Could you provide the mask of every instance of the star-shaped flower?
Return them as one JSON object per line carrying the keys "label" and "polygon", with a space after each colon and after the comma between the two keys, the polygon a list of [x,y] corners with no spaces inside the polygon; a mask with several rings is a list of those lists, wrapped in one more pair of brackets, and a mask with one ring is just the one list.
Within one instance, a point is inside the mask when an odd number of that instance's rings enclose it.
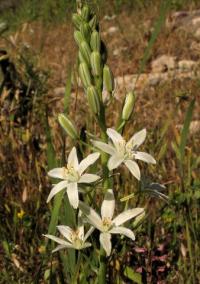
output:
{"label": "star-shaped flower", "polygon": [[68,248],[72,248],[78,250],[80,250],[91,246],[91,243],[87,242],[86,241],[93,231],[94,229],[92,226],[85,235],[84,237],[84,227],[83,225],[79,226],[78,227],[76,230],[71,229],[69,226],[59,225],[61,226],[57,226],[58,229],[61,234],[67,240],[62,239],[52,235],[47,234],[45,235],[44,236],[54,241],[59,244],[52,252],[55,252],[62,249]]}
{"label": "star-shaped flower", "polygon": [[67,167],[57,168],[53,169],[48,172],[48,175],[54,178],[62,179],[62,181],[55,185],[52,189],[48,197],[47,202],[49,202],[52,198],[54,196],[59,192],[64,189],[66,189],[70,204],[74,207],[72,208],[77,208],[78,206],[79,201],[78,190],[78,184],[81,183],[91,183],[96,181],[100,178],[98,175],[92,174],[84,174],[84,171],[98,159],[100,155],[99,153],[94,153],[89,155],[79,163],[78,161],[76,149],[77,148],[73,147],[68,157]]}
{"label": "star-shaped flower", "polygon": [[143,208],[136,208],[128,210],[123,212],[113,219],[114,212],[115,206],[115,200],[113,190],[109,189],[105,195],[105,197],[102,203],[101,210],[101,217],[95,210],[88,206],[84,203],[80,201],[79,206],[80,209],[86,217],[89,223],[100,231],[100,242],[106,253],[108,257],[110,255],[112,246],[111,241],[111,234],[119,234],[124,235],[128,237],[133,240],[135,240],[135,236],[133,232],[129,229],[125,227],[121,226],[125,222],[145,212]]}
{"label": "star-shaped flower", "polygon": [[107,134],[112,141],[112,144],[107,144],[103,142],[99,141],[92,141],[94,146],[107,153],[111,155],[111,156],[108,162],[108,166],[109,170],[112,170],[124,163],[133,175],[140,181],[140,170],[137,163],[133,160],[141,160],[147,163],[155,164],[156,162],[154,158],[149,154],[137,150],[139,146],[143,143],[146,137],[146,128],[134,134],[127,143],[120,134],[115,130],[111,128],[107,128]]}

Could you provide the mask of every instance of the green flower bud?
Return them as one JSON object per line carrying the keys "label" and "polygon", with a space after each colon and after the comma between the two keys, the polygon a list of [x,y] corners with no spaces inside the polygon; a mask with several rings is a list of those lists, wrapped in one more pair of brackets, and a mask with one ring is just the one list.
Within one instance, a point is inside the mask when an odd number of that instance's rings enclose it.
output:
{"label": "green flower bud", "polygon": [[95,30],[94,30],[91,35],[90,45],[93,51],[97,51],[100,52],[101,42],[100,36],[99,32],[98,32]]}
{"label": "green flower bud", "polygon": [[79,29],[80,29],[80,25],[81,25],[83,21],[80,15],[76,13],[72,15],[72,21],[76,28]]}
{"label": "green flower bud", "polygon": [[80,30],[84,38],[89,42],[90,40],[91,33],[91,29],[88,23],[83,23],[82,25],[81,23]]}
{"label": "green flower bud", "polygon": [[95,14],[91,20],[90,20],[89,24],[92,30],[95,30],[97,26],[97,18]]}
{"label": "green flower bud", "polygon": [[84,40],[85,42],[85,39],[80,31],[75,31],[74,34],[74,38],[78,46],[80,47],[81,44]]}
{"label": "green flower bud", "polygon": [[126,96],[122,112],[122,119],[125,120],[129,120],[130,117],[133,110],[134,105],[135,101],[135,96],[133,92],[129,92]]}
{"label": "green flower bud", "polygon": [[88,65],[90,65],[91,50],[87,42],[86,41],[82,41],[81,45],[80,46],[80,50],[82,54],[83,57]]}
{"label": "green flower bud", "polygon": [[94,114],[99,114],[100,112],[100,102],[98,93],[95,87],[93,86],[91,86],[87,88],[87,97],[89,105],[91,109]]}
{"label": "green flower bud", "polygon": [[108,92],[112,92],[114,89],[114,78],[112,72],[108,66],[106,65],[104,65],[103,72],[103,82],[104,86]]}
{"label": "green flower bud", "polygon": [[101,64],[101,57],[99,52],[95,51],[94,50],[91,54],[90,60],[93,74],[95,76],[100,76],[101,74],[101,69],[102,71]]}
{"label": "green flower bud", "polygon": [[91,76],[88,66],[85,62],[81,62],[83,63],[80,63],[79,68],[79,74],[82,82],[85,88],[89,87],[91,84]]}
{"label": "green flower bud", "polygon": [[59,123],[61,126],[72,139],[77,139],[78,137],[78,133],[75,126],[74,125],[64,114],[60,114],[59,113],[58,118]]}
{"label": "green flower bud", "polygon": [[80,49],[78,53],[78,58],[80,63],[85,62],[87,64],[81,52],[80,53]]}
{"label": "green flower bud", "polygon": [[81,15],[83,19],[87,22],[89,20],[90,14],[90,10],[88,6],[84,6],[81,11]]}

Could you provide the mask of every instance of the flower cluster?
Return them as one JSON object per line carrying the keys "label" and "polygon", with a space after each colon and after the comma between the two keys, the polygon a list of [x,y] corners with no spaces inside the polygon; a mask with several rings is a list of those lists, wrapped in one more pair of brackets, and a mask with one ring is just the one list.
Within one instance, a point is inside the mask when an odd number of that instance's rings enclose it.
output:
{"label": "flower cluster", "polygon": [[[73,229],[68,226],[57,226],[58,230],[64,239],[49,235],[44,235],[59,244],[55,251],[65,248],[73,248],[78,250],[86,248],[91,245],[87,240],[95,228],[100,232],[99,240],[101,245],[108,257],[111,253],[112,247],[111,238],[112,234],[119,234],[135,240],[135,234],[128,228],[121,225],[139,216],[143,216],[144,212],[144,208],[137,208],[126,210],[115,216],[115,201],[113,189],[109,189],[106,165],[110,172],[123,164],[128,168],[131,173],[137,180],[141,179],[140,169],[136,161],[140,160],[147,163],[156,164],[155,160],[151,155],[137,150],[144,141],[146,137],[146,130],[144,129],[133,135],[128,142],[114,129],[110,128],[107,129],[106,120],[106,105],[112,97],[115,89],[114,78],[111,70],[107,63],[107,52],[106,47],[100,36],[100,31],[96,16],[87,5],[79,8],[77,13],[73,14],[72,20],[75,26],[74,37],[79,50],[77,63],[78,72],[87,100],[90,109],[101,130],[102,137],[104,137],[104,141],[91,140],[96,152],[89,155],[79,163],[75,146],[68,155],[67,166],[50,170],[48,174],[53,178],[62,180],[54,185],[48,197],[47,203],[59,192],[64,190],[67,194],[70,205],[75,209],[79,209],[79,214],[84,216],[85,222],[91,226],[84,236],[84,231],[83,222],[79,222],[77,228]],[[79,199],[79,191],[83,192],[85,188],[89,183],[93,191],[97,183],[100,184],[101,180],[101,176],[90,173],[85,173],[86,169],[97,161],[101,153],[102,168],[103,172],[102,180],[107,181],[103,183],[104,198],[101,207],[100,213],[96,211],[87,204]],[[135,104],[135,96],[134,92],[129,92],[125,98],[121,114],[119,118],[121,130],[130,118]],[[61,126],[72,140],[79,143],[83,142],[79,136],[76,128],[71,120],[63,114],[59,114],[58,119]],[[106,93],[107,97],[104,101],[103,94]]]}
{"label": "flower cluster", "polygon": [[[89,247],[91,244],[86,241],[96,227],[100,232],[100,243],[109,257],[112,247],[111,242],[111,234],[121,234],[135,241],[135,235],[131,230],[120,225],[144,213],[144,208],[135,208],[124,211],[114,218],[115,202],[114,194],[112,189],[108,189],[104,197],[101,208],[101,216],[92,208],[83,202],[79,200],[79,185],[93,183],[99,180],[100,176],[94,174],[84,173],[87,168],[96,162],[100,155],[101,154],[97,152],[89,155],[79,163],[77,156],[77,152],[74,146],[69,154],[66,167],[52,169],[48,173],[50,177],[61,179],[63,179],[53,187],[48,197],[47,202],[49,202],[56,194],[62,190],[66,190],[71,206],[76,209],[78,208],[83,213],[91,227],[84,237],[84,228],[82,224],[74,230],[67,226],[57,226],[58,229],[61,234],[67,241],[51,235],[44,235],[48,238],[58,243],[59,245],[53,252],[66,248],[83,249]],[[133,135],[131,139],[126,143],[122,136],[118,132],[110,128],[106,131],[113,144],[107,144],[100,141],[92,141],[93,145],[111,156],[108,162],[108,169],[112,170],[124,163],[133,175],[138,179],[140,179],[140,170],[135,160],[139,159],[148,163],[155,163],[154,157],[146,153],[137,151],[138,147],[143,143],[146,137],[146,130],[144,129]]]}

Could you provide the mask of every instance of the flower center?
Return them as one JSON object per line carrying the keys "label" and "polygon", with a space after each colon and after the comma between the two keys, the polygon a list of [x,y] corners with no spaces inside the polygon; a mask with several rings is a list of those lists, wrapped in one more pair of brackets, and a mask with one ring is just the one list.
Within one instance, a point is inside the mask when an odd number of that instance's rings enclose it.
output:
{"label": "flower center", "polygon": [[126,142],[125,141],[121,141],[119,142],[118,142],[116,146],[117,150],[121,157],[122,156],[123,157],[125,155],[126,151]]}
{"label": "flower center", "polygon": [[133,148],[131,144],[127,143],[125,148],[126,148],[125,150],[125,154],[126,158],[131,159],[133,159],[136,152],[136,147]]}
{"label": "flower center", "polygon": [[81,249],[83,245],[83,240],[79,238],[79,231],[78,229],[74,231],[73,232],[71,235],[71,241],[75,248],[77,249]]}
{"label": "flower center", "polygon": [[69,167],[68,165],[67,167],[63,167],[63,173],[64,179],[68,181],[69,182],[76,182],[78,181],[80,177],[77,171],[71,166]]}
{"label": "flower center", "polygon": [[109,230],[112,224],[111,218],[107,217],[105,217],[102,219],[103,227],[103,231],[105,232]]}

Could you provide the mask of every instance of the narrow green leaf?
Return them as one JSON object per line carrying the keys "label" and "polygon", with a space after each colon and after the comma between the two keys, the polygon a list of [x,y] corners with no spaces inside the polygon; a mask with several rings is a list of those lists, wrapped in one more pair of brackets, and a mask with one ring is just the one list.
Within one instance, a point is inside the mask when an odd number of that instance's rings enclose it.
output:
{"label": "narrow green leaf", "polygon": [[70,66],[68,70],[68,75],[67,77],[65,90],[64,99],[64,114],[66,114],[67,115],[69,111],[70,98],[71,92],[71,87],[72,71]]}
{"label": "narrow green leaf", "polygon": [[141,274],[140,274],[136,272],[131,268],[127,266],[124,271],[124,275],[131,280],[135,282],[133,283],[142,284],[142,279]]}
{"label": "narrow green leaf", "polygon": [[165,22],[166,15],[169,10],[171,5],[171,1],[170,0],[168,1],[162,1],[162,2],[159,15],[160,15],[154,26],[154,30],[151,37],[147,47],[145,51],[140,65],[139,74],[138,76],[143,72],[146,64],[151,54],[151,51],[156,40]]}
{"label": "narrow green leaf", "polygon": [[180,152],[180,156],[181,162],[183,162],[185,149],[187,141],[187,138],[189,133],[189,129],[192,118],[194,108],[195,104],[195,99],[193,99],[190,104],[187,111],[183,127],[181,134],[181,138],[179,148]]}

